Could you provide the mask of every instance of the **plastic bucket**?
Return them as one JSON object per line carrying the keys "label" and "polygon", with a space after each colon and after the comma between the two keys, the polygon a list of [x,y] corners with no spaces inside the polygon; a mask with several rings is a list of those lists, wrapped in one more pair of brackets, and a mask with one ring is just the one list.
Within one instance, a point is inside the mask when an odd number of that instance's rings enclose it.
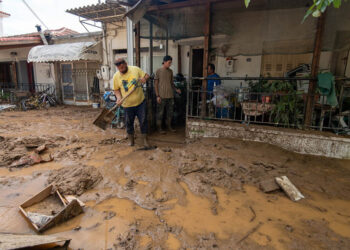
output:
{"label": "plastic bucket", "polygon": [[94,108],[99,108],[100,107],[100,103],[93,103],[92,106]]}

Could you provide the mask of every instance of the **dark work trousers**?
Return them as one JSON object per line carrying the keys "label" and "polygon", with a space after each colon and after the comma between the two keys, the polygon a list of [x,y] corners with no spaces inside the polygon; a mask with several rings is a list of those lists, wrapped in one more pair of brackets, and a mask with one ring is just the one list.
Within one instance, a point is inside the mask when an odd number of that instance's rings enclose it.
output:
{"label": "dark work trousers", "polygon": [[[174,98],[161,98],[161,102],[162,103],[158,104],[157,111],[157,124],[161,124],[163,118],[164,110],[166,109],[167,116],[166,121],[168,123],[171,123],[171,120],[173,116],[174,106]],[[166,124],[168,125],[170,124]]]}
{"label": "dark work trousers", "polygon": [[134,134],[134,122],[136,115],[138,119],[140,124],[140,129],[142,134],[147,134],[148,129],[146,113],[146,101],[144,100],[140,105],[133,107],[124,107],[125,115],[126,129],[128,134]]}

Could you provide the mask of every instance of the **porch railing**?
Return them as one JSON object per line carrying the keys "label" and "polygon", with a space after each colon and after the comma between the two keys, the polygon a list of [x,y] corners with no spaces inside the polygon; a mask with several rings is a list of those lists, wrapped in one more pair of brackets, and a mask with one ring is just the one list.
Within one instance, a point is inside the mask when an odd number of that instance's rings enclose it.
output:
{"label": "porch railing", "polygon": [[[265,125],[283,127],[305,129],[304,121],[306,113],[306,105],[308,96],[307,89],[310,78],[296,78],[272,77],[268,78],[256,77],[225,77],[221,78],[207,78],[207,80],[221,80],[221,85],[226,88],[218,87],[212,91],[203,91],[200,85],[203,78],[192,78],[187,90],[187,117],[215,120],[224,120],[238,122],[246,124],[261,124]],[[336,97],[339,104],[331,106],[327,100],[328,96],[317,93],[314,96],[314,106],[312,112],[312,124],[308,127],[313,129],[333,131],[334,133],[350,135],[350,87],[348,92],[344,90],[343,86],[350,83],[350,79],[344,78],[336,81]],[[232,81],[242,82],[242,86],[230,89],[229,86],[232,85]],[[204,96],[206,100],[206,105],[202,105],[202,100]],[[205,106],[205,112],[202,111]],[[231,80],[230,84],[226,83]]]}

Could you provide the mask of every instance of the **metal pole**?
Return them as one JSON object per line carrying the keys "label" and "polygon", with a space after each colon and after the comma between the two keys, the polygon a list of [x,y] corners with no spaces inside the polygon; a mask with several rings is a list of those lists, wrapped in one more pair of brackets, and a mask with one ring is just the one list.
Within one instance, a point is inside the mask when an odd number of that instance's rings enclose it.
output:
{"label": "metal pole", "polygon": [[150,66],[149,71],[151,76],[153,72],[153,26],[152,22],[148,23],[150,24],[149,29],[150,33],[149,48],[149,64]]}

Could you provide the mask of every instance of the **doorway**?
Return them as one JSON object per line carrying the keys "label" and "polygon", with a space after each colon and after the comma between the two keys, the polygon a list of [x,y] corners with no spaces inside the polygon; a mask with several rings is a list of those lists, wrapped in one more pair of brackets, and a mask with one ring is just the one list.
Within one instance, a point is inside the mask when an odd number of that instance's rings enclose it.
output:
{"label": "doorway", "polygon": [[[203,75],[203,58],[204,50],[202,49],[193,49],[192,52],[192,77],[202,77]],[[200,80],[193,80],[192,82],[192,86],[195,87],[200,87],[202,83],[202,81]]]}

